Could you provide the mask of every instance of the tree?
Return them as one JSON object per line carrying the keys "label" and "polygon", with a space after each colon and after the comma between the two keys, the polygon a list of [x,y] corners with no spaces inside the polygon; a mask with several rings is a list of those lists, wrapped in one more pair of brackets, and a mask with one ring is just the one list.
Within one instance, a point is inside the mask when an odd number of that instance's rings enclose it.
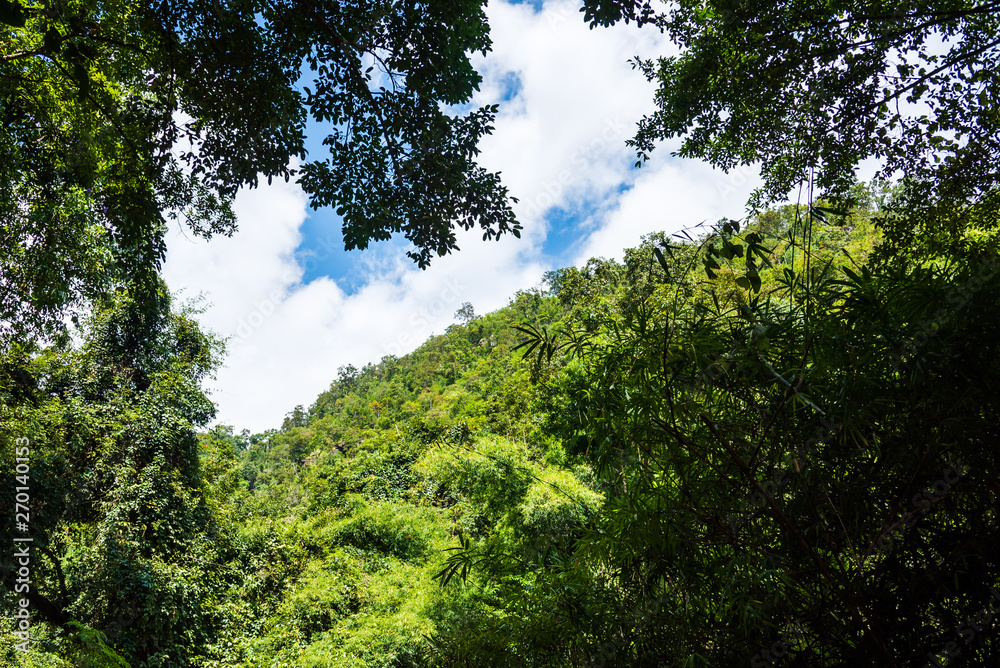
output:
{"label": "tree", "polygon": [[[414,4],[395,0],[346,5],[326,0],[258,0],[228,4],[196,0],[125,4],[88,0],[32,4],[1,0],[0,15],[0,263],[0,335],[41,334],[57,330],[66,307],[101,294],[122,283],[151,286],[164,252],[164,220],[181,218],[199,235],[231,234],[236,227],[230,203],[238,188],[256,186],[259,178],[297,177],[314,207],[333,206],[343,218],[345,245],[351,250],[402,232],[416,247],[407,254],[420,266],[457,248],[455,228],[481,227],[485,240],[520,231],[498,176],[477,166],[478,141],[491,130],[496,106],[463,111],[481,80],[468,61],[470,52],[490,49],[482,0]],[[305,156],[303,141],[307,118],[326,126],[328,156]],[[296,155],[307,160],[296,169]]]}
{"label": "tree", "polygon": [[[31,587],[29,598],[35,621],[48,624],[102,653],[106,649],[100,633],[135,665],[187,664],[201,649],[198,641],[211,633],[212,618],[206,606],[215,583],[209,566],[219,545],[217,526],[205,498],[196,431],[214,417],[214,407],[199,385],[217,364],[222,344],[199,331],[189,312],[172,312],[166,297],[154,313],[123,290],[95,306],[83,325],[81,345],[72,348],[67,340],[44,349],[13,349],[0,352],[0,446],[4,465],[0,492],[7,507],[2,538],[13,545],[15,487],[30,487]],[[16,597],[15,560],[6,556],[0,564],[4,603]],[[19,481],[15,477],[14,446],[26,444],[31,471]],[[218,460],[208,459],[210,477],[220,478]],[[72,665],[121,665],[110,661]]]}
{"label": "tree", "polygon": [[682,137],[679,156],[702,158],[723,169],[760,163],[764,184],[752,202],[757,206],[782,199],[814,169],[816,186],[846,196],[857,164],[870,157],[883,161],[882,176],[901,174],[925,187],[920,198],[968,203],[986,198],[993,211],[999,176],[994,168],[1000,151],[1000,122],[994,112],[1000,92],[995,63],[1000,52],[1000,3],[986,2],[853,2],[813,3],[709,1],[680,0],[666,13],[644,18],[666,32],[683,50],[677,55],[636,63],[649,79],[658,84],[656,112],[644,118],[632,143],[644,161],[659,139]]}
{"label": "tree", "polygon": [[454,317],[462,322],[462,323],[467,325],[477,318],[476,317],[473,306],[470,302],[464,302],[454,315]]}
{"label": "tree", "polygon": [[284,432],[299,427],[305,426],[306,414],[301,404],[294,407],[293,411],[287,414],[286,415],[283,421],[281,431]]}

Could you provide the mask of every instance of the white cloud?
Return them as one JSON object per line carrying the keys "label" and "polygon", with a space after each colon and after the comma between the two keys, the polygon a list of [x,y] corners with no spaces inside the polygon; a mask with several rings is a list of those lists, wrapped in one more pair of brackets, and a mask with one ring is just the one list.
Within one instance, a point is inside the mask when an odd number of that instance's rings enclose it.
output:
{"label": "white cloud", "polygon": [[600,227],[590,235],[576,256],[575,263],[580,264],[593,257],[622,259],[624,249],[637,246],[643,235],[653,232],[663,231],[673,233],[683,228],[691,228],[703,223],[712,224],[723,218],[743,219],[745,205],[750,193],[759,183],[758,171],[753,168],[733,170],[729,175],[714,169],[703,163],[691,160],[671,159],[658,162],[654,160],[641,170],[633,185],[601,217]]}
{"label": "white cloud", "polygon": [[[502,103],[494,134],[483,142],[485,164],[503,172],[505,184],[522,200],[516,210],[535,241],[546,233],[543,217],[549,207],[585,208],[580,223],[580,241],[573,256],[578,264],[594,256],[622,258],[623,249],[637,244],[643,234],[656,231],[672,231],[725,217],[741,218],[748,194],[759,181],[755,168],[738,169],[727,175],[698,161],[670,158],[671,145],[660,147],[642,169],[634,171],[635,152],[625,145],[643,115],[654,111],[654,86],[628,64],[629,59],[654,57],[675,52],[677,47],[655,30],[628,25],[591,29],[583,22],[578,1],[560,0],[547,2],[538,14],[527,4],[491,3],[488,11],[495,50],[479,63],[486,81],[478,101],[482,104],[501,102],[513,72],[521,85],[514,103]],[[629,188],[619,196],[622,184]]]}
{"label": "white cloud", "polygon": [[193,240],[176,228],[169,237],[164,276],[173,290],[184,290],[184,298],[205,292],[211,305],[200,319],[207,328],[230,340],[226,363],[209,386],[219,407],[219,421],[255,431],[280,426],[282,417],[296,404],[308,405],[332,382],[340,365],[376,361],[386,354],[405,354],[455,321],[453,315],[464,301],[471,301],[481,313],[501,307],[515,290],[535,284],[545,268],[522,257],[525,248],[512,239],[483,244],[475,231],[458,235],[463,252],[437,260],[428,271],[418,271],[403,257],[357,292],[348,295],[328,277],[302,284],[303,271],[293,252],[300,242],[299,227],[305,218],[305,197],[296,185],[280,183],[239,193],[236,204],[241,229],[232,239]]}
{"label": "white cloud", "polygon": [[[506,186],[522,201],[516,210],[534,234],[543,234],[541,216],[549,206],[569,204],[574,198],[603,199],[618,186],[634,158],[632,150],[624,146],[642,115],[652,110],[652,85],[626,61],[637,56],[648,57],[666,52],[671,46],[658,32],[622,25],[613,28],[590,30],[583,21],[578,2],[560,0],[547,2],[538,14],[530,5],[492,2],[488,9],[494,51],[476,62],[486,81],[476,101],[480,104],[502,103],[494,134],[483,141],[483,165],[502,172]],[[521,86],[513,101],[502,102],[513,74]]]}
{"label": "white cloud", "polygon": [[[277,426],[295,404],[308,405],[331,383],[340,365],[376,362],[385,354],[404,354],[453,322],[453,313],[468,300],[480,314],[504,306],[516,290],[536,285],[548,267],[541,249],[546,235],[544,212],[553,205],[584,209],[578,248],[581,261],[592,255],[620,256],[622,248],[636,243],[643,232],[675,229],[721,213],[725,200],[707,167],[670,160],[666,151],[653,155],[652,168],[629,170],[635,155],[624,145],[642,114],[652,110],[653,86],[627,63],[628,58],[657,56],[673,48],[657,31],[626,26],[591,30],[584,24],[576,1],[552,0],[537,14],[529,5],[494,2],[488,7],[494,51],[477,63],[485,78],[478,104],[498,103],[516,77],[520,87],[515,99],[502,103],[494,134],[482,143],[484,167],[500,171],[511,193],[521,199],[516,209],[525,227],[523,238],[484,243],[474,230],[458,234],[461,252],[435,260],[428,271],[417,271],[409,260],[376,253],[363,286],[351,295],[326,277],[303,284],[304,270],[294,252],[301,242],[299,229],[306,216],[306,197],[295,184],[277,183],[239,194],[236,207],[241,230],[232,239],[218,238],[206,243],[173,230],[164,272],[168,285],[190,297],[204,291],[212,305],[200,320],[213,331],[232,339],[226,364],[212,384],[220,421],[256,431]],[[743,205],[738,192],[732,195],[725,215],[737,216]],[[631,187],[619,196],[623,184]]]}

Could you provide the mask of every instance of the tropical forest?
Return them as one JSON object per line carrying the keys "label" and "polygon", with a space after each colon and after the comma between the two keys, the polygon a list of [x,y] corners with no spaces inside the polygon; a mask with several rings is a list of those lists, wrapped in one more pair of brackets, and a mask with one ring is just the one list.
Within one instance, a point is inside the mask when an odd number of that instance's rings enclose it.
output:
{"label": "tropical forest", "polygon": [[[1000,3],[993,0],[601,0],[526,2],[465,0],[0,0],[0,668],[842,667],[1000,667]],[[212,325],[212,305],[176,288],[176,238],[217,249],[283,221],[239,205],[247,192],[284,193],[334,225],[337,245],[324,256],[362,258],[350,272],[399,272],[388,288],[340,287],[344,329],[326,330],[308,290],[348,280],[296,273],[296,292],[269,300],[232,333]],[[595,46],[617,29],[626,49],[664,48],[623,63],[646,98],[638,104],[598,69],[576,73],[594,95],[636,107],[624,133],[549,166],[558,177],[546,200],[517,190],[530,179],[494,167],[497,151],[532,152],[508,136],[510,106],[527,119],[532,64],[517,79],[497,79],[490,63],[564,34]],[[470,253],[465,286],[427,315],[438,331],[400,338],[377,354],[350,353],[410,303],[392,295],[423,279],[442,295],[439,268]],[[589,257],[600,216],[647,184],[658,163],[691,166],[689,187],[650,186],[648,217]],[[754,180],[712,220],[686,218],[679,198],[710,177],[725,185],[749,169]],[[340,331],[323,349],[264,336],[297,315],[277,305],[297,294],[306,305],[294,327],[304,343]],[[624,170],[595,200],[597,151],[624,151]],[[255,351],[285,360],[267,381],[244,388],[224,374],[267,372],[245,361]],[[528,247],[545,250],[507,276],[484,257]],[[269,272],[267,262],[220,250],[250,276]],[[511,16],[536,27],[505,47]],[[581,106],[560,111],[556,123],[570,127]],[[261,246],[301,269],[303,257]],[[311,241],[298,220],[291,248]],[[236,406],[254,393],[271,392],[250,409]],[[566,56],[590,63],[586,46]]]}

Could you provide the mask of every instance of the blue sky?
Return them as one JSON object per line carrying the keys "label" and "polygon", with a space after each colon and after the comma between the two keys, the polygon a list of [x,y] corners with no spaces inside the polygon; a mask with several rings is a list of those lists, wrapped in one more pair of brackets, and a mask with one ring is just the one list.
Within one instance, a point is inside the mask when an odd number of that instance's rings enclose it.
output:
{"label": "blue sky", "polygon": [[[723,175],[698,162],[673,158],[668,145],[659,148],[641,169],[634,168],[634,154],[623,143],[634,133],[636,121],[653,109],[653,86],[628,64],[629,58],[662,56],[673,48],[658,32],[627,26],[591,30],[582,22],[578,1],[560,0],[519,4],[495,0],[488,7],[494,51],[473,59],[484,80],[474,105],[501,104],[494,133],[481,142],[481,165],[500,174],[511,193],[520,199],[514,210],[524,227],[521,240],[509,235],[498,242],[484,242],[476,231],[458,233],[460,252],[436,260],[423,272],[405,257],[406,239],[378,243],[363,251],[344,252],[339,219],[331,210],[312,211],[297,184],[278,182],[238,194],[235,206],[240,228],[235,236],[204,242],[177,228],[170,233],[164,273],[168,284],[185,299],[202,295],[205,307],[201,323],[229,341],[227,361],[209,386],[219,409],[219,422],[257,431],[280,426],[282,417],[297,404],[309,405],[333,380],[340,365],[376,362],[387,354],[403,355],[454,322],[454,312],[468,300],[480,314],[505,306],[516,291],[539,285],[545,270],[582,263],[594,256],[619,258],[645,234],[678,229],[725,217],[742,218],[746,197],[757,181],[753,168]],[[324,155],[322,128],[309,127],[310,158]]]}
{"label": "blue sky", "polygon": [[[364,255],[372,253],[383,255],[404,255],[410,243],[401,235],[396,235],[391,241],[377,242],[365,250],[344,251],[342,220],[331,207],[318,210],[310,209],[300,229],[303,239],[295,251],[304,269],[303,282],[308,283],[319,278],[327,277],[334,280],[349,294],[354,294],[373,276],[365,270],[368,259]],[[555,267],[571,266],[587,237],[580,232],[594,209],[603,202],[583,196],[560,206],[553,206],[545,210],[542,220],[548,229],[539,249],[548,262]],[[623,181],[610,195],[619,197],[630,188]]]}
{"label": "blue sky", "polygon": [[[377,242],[366,250],[344,251],[343,246],[342,219],[330,206],[317,210],[310,209],[300,229],[302,240],[296,251],[305,270],[303,281],[307,283],[319,278],[326,277],[333,279],[349,294],[354,294],[372,277],[365,269],[367,259],[365,253],[399,256],[405,253],[410,244],[401,234],[386,242]],[[578,230],[596,204],[585,197],[546,210],[541,216],[548,228],[540,250],[554,266],[569,266],[574,260],[573,252],[583,242]],[[322,143],[330,133],[328,126],[310,119],[306,129],[306,160],[325,160],[329,155],[329,148]],[[518,71],[506,71],[498,74],[490,84],[496,87],[496,101],[503,105],[517,98],[524,86]],[[544,4],[539,0],[510,4],[531,6],[537,16],[542,10]],[[619,194],[628,188],[623,182],[618,188]],[[303,77],[302,85],[311,85],[307,78]]]}

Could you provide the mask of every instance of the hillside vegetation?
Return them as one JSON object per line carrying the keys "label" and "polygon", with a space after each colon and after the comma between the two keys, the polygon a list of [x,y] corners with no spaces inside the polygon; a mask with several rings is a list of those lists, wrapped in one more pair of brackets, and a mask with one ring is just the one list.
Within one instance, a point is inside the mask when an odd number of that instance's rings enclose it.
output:
{"label": "hillside vegetation", "polygon": [[[197,386],[218,353],[218,344],[198,332],[189,312],[145,322],[153,350],[117,338],[135,312],[126,301],[92,316],[82,348],[64,341],[27,359],[5,361],[5,434],[28,433],[35,444],[35,496],[50,537],[35,578],[53,615],[34,629],[29,666],[560,666],[770,665],[787,654],[795,665],[912,665],[961,637],[964,660],[984,661],[997,652],[997,639],[960,625],[982,610],[997,582],[996,354],[998,276],[972,247],[968,263],[880,256],[879,194],[859,187],[855,210],[788,206],[765,213],[744,228],[734,221],[672,238],[654,234],[618,262],[600,259],[547,274],[543,286],[516,294],[504,309],[478,317],[467,304],[453,326],[404,357],[343,369],[311,406],[292,409],[280,427],[258,435],[222,425],[194,434],[213,412]],[[7,635],[7,661],[14,661],[15,637]]]}

